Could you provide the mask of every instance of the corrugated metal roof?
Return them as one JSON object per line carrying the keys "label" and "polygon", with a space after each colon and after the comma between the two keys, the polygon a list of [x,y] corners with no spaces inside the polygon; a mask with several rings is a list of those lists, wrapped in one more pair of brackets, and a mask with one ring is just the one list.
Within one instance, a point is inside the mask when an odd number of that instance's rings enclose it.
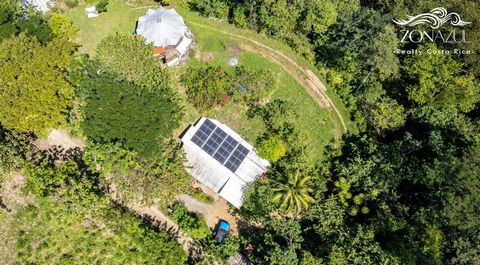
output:
{"label": "corrugated metal roof", "polygon": [[224,124],[214,119],[208,119],[249,150],[248,154],[235,172],[228,169],[222,164],[215,159],[190,140],[199,128],[207,119],[203,116],[195,125],[190,127],[184,134],[181,140],[183,142],[187,160],[187,171],[195,178],[220,195],[237,208],[241,207],[243,199],[243,193],[246,186],[254,181],[265,172],[270,163],[266,160],[261,158],[255,153],[254,148],[239,135]]}

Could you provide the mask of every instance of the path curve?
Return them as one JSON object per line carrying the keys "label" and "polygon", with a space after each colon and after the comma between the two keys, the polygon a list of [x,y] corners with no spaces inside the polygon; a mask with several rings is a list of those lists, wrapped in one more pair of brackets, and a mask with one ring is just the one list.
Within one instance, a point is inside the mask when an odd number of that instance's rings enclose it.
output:
{"label": "path curve", "polygon": [[240,35],[232,33],[195,22],[190,22],[188,23],[199,27],[206,28],[224,34],[233,38],[244,40],[252,43],[258,47],[265,49],[272,54],[278,56],[282,59],[285,60],[304,75],[303,78],[292,71],[287,65],[263,52],[258,49],[254,49],[251,51],[258,53],[267,59],[279,65],[284,69],[296,80],[300,83],[319,106],[323,108],[328,107],[332,107],[341,122],[345,134],[347,131],[347,126],[340,112],[333,102],[326,93],[326,87],[316,75],[309,69],[302,68],[296,61],[277,50],[256,40]]}

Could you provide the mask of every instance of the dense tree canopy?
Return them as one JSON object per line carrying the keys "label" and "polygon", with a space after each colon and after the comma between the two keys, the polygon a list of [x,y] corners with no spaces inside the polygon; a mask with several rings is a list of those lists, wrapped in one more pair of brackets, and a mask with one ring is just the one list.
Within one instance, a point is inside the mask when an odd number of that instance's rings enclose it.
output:
{"label": "dense tree canopy", "polygon": [[52,36],[50,27],[42,15],[33,9],[31,8],[24,10],[22,6],[22,1],[18,0],[5,0],[0,3],[0,40],[16,35],[23,32],[31,36],[35,36],[40,42],[44,44],[51,40]]}
{"label": "dense tree canopy", "polygon": [[45,135],[49,129],[65,124],[74,96],[74,88],[67,82],[65,73],[71,62],[72,55],[75,50],[75,45],[66,39],[56,38],[46,44],[42,44],[34,37],[29,36],[23,34],[6,39],[0,43],[0,103],[2,107],[0,111],[0,121],[5,127],[19,131],[30,131],[40,135]]}
{"label": "dense tree canopy", "polygon": [[133,40],[127,36],[113,35],[105,38],[99,45],[97,51],[98,62],[84,57],[79,58],[74,65],[70,80],[79,87],[79,95],[83,104],[83,115],[82,126],[86,135],[93,140],[102,143],[119,143],[145,157],[157,156],[160,149],[160,143],[169,136],[177,126],[182,114],[182,110],[178,102],[177,95],[170,86],[170,75],[161,65],[160,61],[152,55],[151,47],[138,40]]}
{"label": "dense tree canopy", "polygon": [[409,78],[414,79],[413,85],[407,87],[408,98],[419,105],[427,105],[439,108],[446,108],[451,107],[463,112],[467,112],[473,109],[479,99],[480,93],[480,89],[476,83],[472,74],[465,74],[460,63],[457,62],[449,56],[440,53],[433,43],[417,49],[425,54],[412,56],[407,59],[403,68]]}
{"label": "dense tree canopy", "polygon": [[173,130],[178,126],[179,112],[179,106],[174,98],[169,97],[159,90],[151,90],[124,81],[117,82],[114,75],[105,74],[84,80],[81,85],[85,90],[85,104],[84,111],[85,115],[82,126],[86,135],[90,138],[100,143],[117,142],[128,148],[137,151],[140,155],[147,156],[157,155],[160,148],[160,142],[166,137],[170,137]]}

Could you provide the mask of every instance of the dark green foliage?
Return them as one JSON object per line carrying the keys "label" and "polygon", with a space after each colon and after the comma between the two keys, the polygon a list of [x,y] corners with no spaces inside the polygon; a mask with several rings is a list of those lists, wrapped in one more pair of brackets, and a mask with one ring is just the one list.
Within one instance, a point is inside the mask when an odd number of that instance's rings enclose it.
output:
{"label": "dark green foliage", "polygon": [[210,66],[195,67],[189,67],[182,76],[182,82],[187,89],[186,93],[189,100],[194,106],[201,110],[206,110],[217,106],[221,106],[227,103],[234,87],[231,81],[231,76],[221,67]]}
{"label": "dark green foliage", "polygon": [[200,240],[199,242],[203,249],[210,256],[204,257],[203,263],[207,264],[216,263],[214,262],[221,261],[226,262],[230,257],[234,256],[242,251],[242,247],[243,243],[241,238],[230,234],[224,240],[221,244],[216,241],[212,235]]}
{"label": "dark green foliage", "polygon": [[95,5],[97,11],[99,12],[97,13],[102,13],[107,11],[107,6],[109,2],[108,0],[100,0],[96,5],[96,7]]}
{"label": "dark green foliage", "polygon": [[141,155],[147,157],[158,155],[160,144],[163,138],[169,137],[173,130],[178,126],[179,114],[179,106],[175,99],[167,97],[159,90],[151,90],[144,88],[125,82],[116,82],[113,76],[104,74],[85,81],[82,86],[90,91],[86,91],[84,112],[85,116],[82,126],[86,135],[95,141],[102,143],[116,142],[121,144],[125,147],[136,151]]}
{"label": "dark green foliage", "polygon": [[171,216],[174,221],[177,222],[181,229],[186,233],[196,239],[206,238],[211,235],[211,233],[202,217],[197,214],[189,212],[187,208],[180,202],[176,202],[171,208]]}
{"label": "dark green foliage", "polygon": [[263,223],[268,221],[270,217],[269,214],[275,211],[277,207],[273,200],[273,191],[272,193],[270,182],[263,180],[258,180],[251,185],[247,188],[244,194],[244,201],[242,207],[239,212],[245,219],[251,221],[255,221]]}
{"label": "dark green foliage", "polygon": [[249,258],[256,264],[297,264],[299,261],[297,255],[303,241],[300,224],[295,219],[273,218],[265,224],[263,228],[259,230],[252,228],[242,231],[242,233],[245,237],[245,239],[253,245],[255,250],[253,254]]}
{"label": "dark green foliage", "polygon": [[18,169],[22,166],[25,157],[30,149],[30,143],[33,139],[28,134],[22,133],[18,133],[12,130],[8,130],[4,128],[0,125],[0,176],[12,170]]}
{"label": "dark green foliage", "polygon": [[48,25],[42,16],[42,15],[32,9],[27,10],[25,14],[29,18],[24,20],[24,13],[21,6],[22,1],[18,0],[5,0],[0,3],[0,40],[10,37],[19,33],[24,32],[31,36],[34,36],[43,44],[51,40],[51,31]]}
{"label": "dark green foliage", "polygon": [[372,9],[364,8],[352,13],[345,13],[340,16],[337,23],[333,25],[331,29],[328,33],[328,41],[323,45],[317,48],[319,59],[327,64],[334,65],[340,68],[347,70],[351,59],[354,63],[359,62],[359,64],[351,74],[355,75],[357,74],[366,75],[368,71],[373,70],[376,78],[382,80],[398,74],[399,66],[398,58],[393,53],[397,47],[398,41],[393,27],[387,24],[388,17],[384,16]]}
{"label": "dark green foliage", "polygon": [[208,17],[216,17],[222,19],[226,19],[228,15],[229,9],[229,8],[226,2],[221,0],[204,0],[202,1],[192,1],[191,3],[194,8],[198,11],[204,15]]}
{"label": "dark green foliage", "polygon": [[[87,136],[100,143],[120,143],[123,147],[137,151],[141,156],[151,157],[159,154],[160,144],[164,138],[169,137],[174,129],[178,126],[178,121],[182,114],[176,95],[172,90],[169,84],[169,75],[160,66],[158,61],[151,56],[151,51],[143,43],[118,36],[107,37],[99,46],[99,57],[103,64],[81,57],[75,61],[71,75],[71,82],[79,86],[79,94],[84,104],[84,116],[82,126]],[[143,78],[153,72],[157,73],[149,78]],[[118,41],[118,46],[113,46],[112,41]],[[121,52],[126,49],[131,49],[130,52]],[[116,56],[120,51],[124,56]]]}

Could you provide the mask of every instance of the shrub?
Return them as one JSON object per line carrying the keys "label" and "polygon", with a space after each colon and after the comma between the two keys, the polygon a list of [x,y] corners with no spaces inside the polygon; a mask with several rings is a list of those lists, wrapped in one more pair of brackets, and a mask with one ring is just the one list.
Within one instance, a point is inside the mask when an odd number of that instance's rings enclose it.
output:
{"label": "shrub", "polygon": [[200,242],[201,246],[207,253],[215,258],[211,263],[218,264],[217,260],[227,261],[229,257],[233,256],[241,251],[242,240],[238,237],[232,235],[228,235],[220,245],[213,237],[203,238]]}
{"label": "shrub", "polygon": [[49,22],[49,26],[52,31],[53,35],[57,36],[58,37],[63,37],[71,39],[75,38],[79,30],[79,28],[75,25],[73,23],[69,18],[63,15],[59,14],[53,14],[50,19]]}
{"label": "shrub", "polygon": [[89,77],[83,82],[82,86],[86,93],[84,112],[85,116],[82,126],[86,136],[100,143],[120,143],[128,149],[137,151],[143,157],[150,157],[160,154],[160,141],[164,138],[170,136],[174,128],[178,127],[179,113],[179,107],[176,101],[160,91],[146,89],[127,82],[116,82],[114,76],[105,75],[103,76]]}
{"label": "shrub", "polygon": [[241,88],[236,90],[236,94],[248,105],[256,105],[266,98],[270,96],[276,87],[276,79],[272,72],[268,70],[263,70],[257,71],[247,68],[243,66],[235,67],[234,74],[234,82],[236,86]]}
{"label": "shrub", "polygon": [[257,150],[259,155],[264,158],[272,162],[276,162],[277,161],[282,157],[284,156],[287,151],[287,148],[281,137],[277,135],[269,135],[261,139],[260,139],[257,145]]}
{"label": "shrub", "polygon": [[95,5],[97,12],[98,10],[98,13],[106,12],[107,10],[108,0],[100,0],[96,5],[96,7]]}
{"label": "shrub", "polygon": [[171,214],[172,218],[176,221],[182,230],[187,234],[191,236],[196,239],[204,238],[208,236],[212,232],[208,228],[203,218],[194,213],[189,212],[187,208],[180,202],[177,202],[173,205]]}
{"label": "shrub", "polygon": [[227,3],[221,0],[194,0],[196,1],[192,1],[194,9],[195,9],[204,15],[208,17],[215,17],[221,19],[225,19],[228,17],[229,9]]}
{"label": "shrub", "polygon": [[230,75],[222,68],[208,65],[210,66],[189,67],[182,77],[181,80],[187,89],[186,93],[189,101],[197,108],[201,110],[206,110],[217,106],[226,104],[231,94],[232,84]]}
{"label": "shrub", "polygon": [[246,16],[245,15],[245,9],[242,7],[237,7],[233,10],[233,14],[232,21],[237,27],[244,28],[246,28],[248,24],[248,21]]}

